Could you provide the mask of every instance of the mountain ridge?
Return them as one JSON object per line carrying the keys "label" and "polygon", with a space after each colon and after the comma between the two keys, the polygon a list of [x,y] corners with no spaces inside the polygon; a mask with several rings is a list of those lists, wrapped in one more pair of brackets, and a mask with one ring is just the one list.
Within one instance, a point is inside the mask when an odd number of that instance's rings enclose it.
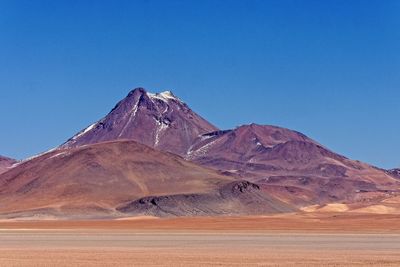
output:
{"label": "mountain ridge", "polygon": [[387,170],[387,173],[397,178],[400,178],[400,168],[393,168],[395,169],[391,169]]}
{"label": "mountain ridge", "polygon": [[[229,188],[215,187],[212,192],[183,191],[168,193],[163,180],[163,166],[153,166],[157,172],[152,176],[147,176],[155,170],[149,169],[139,174],[151,181],[158,181],[158,187],[166,189],[144,195],[132,194],[130,198],[124,197],[125,202],[108,203],[107,212],[118,214],[125,212],[136,215],[140,214],[160,216],[211,215],[223,214],[227,207],[236,207],[237,211],[230,209],[231,214],[259,214],[277,211],[284,212],[297,210],[312,211],[334,203],[357,209],[369,206],[378,205],[386,210],[400,211],[400,180],[396,170],[383,170],[365,163],[350,159],[333,151],[300,132],[277,126],[253,124],[243,125],[227,130],[219,129],[191,110],[189,106],[169,91],[158,93],[150,93],[142,88],[133,89],[104,117],[76,134],[59,147],[20,162],[6,173],[0,176],[0,192],[7,192],[7,185],[4,181],[10,180],[21,181],[21,188],[35,189],[35,179],[22,183],[36,172],[24,167],[30,164],[81,149],[92,149],[104,157],[104,161],[98,157],[93,166],[101,166],[104,173],[113,170],[113,176],[117,173],[132,172],[131,165],[125,165],[138,155],[129,155],[129,146],[146,146],[144,157],[158,153],[174,158],[178,157],[176,162],[191,164],[192,168],[200,168],[205,173],[213,172],[233,183]],[[91,166],[85,157],[83,161],[74,161],[72,167],[63,169],[61,173],[71,173],[77,176],[65,177],[85,187],[85,181],[76,181],[75,178],[87,175],[87,168]],[[119,148],[118,153],[114,151],[109,155],[105,154],[114,143],[124,143],[128,148]],[[53,173],[55,179],[60,175],[47,165],[48,173]],[[237,186],[243,194],[235,194]],[[57,164],[68,163],[60,158]],[[132,163],[138,171],[142,166]],[[83,154],[75,153],[75,158],[80,158]],[[107,180],[104,176],[100,181],[104,184]],[[103,173],[98,171],[97,177],[102,177]],[[170,169],[170,175],[174,176],[174,170]],[[115,170],[114,166],[120,166],[120,170]],[[20,176],[14,173],[21,170]],[[102,207],[93,206],[95,210]],[[174,166],[178,170],[182,167]]]}
{"label": "mountain ridge", "polygon": [[17,160],[8,157],[2,156],[0,154],[0,174],[6,171],[13,166],[13,164],[17,163]]}

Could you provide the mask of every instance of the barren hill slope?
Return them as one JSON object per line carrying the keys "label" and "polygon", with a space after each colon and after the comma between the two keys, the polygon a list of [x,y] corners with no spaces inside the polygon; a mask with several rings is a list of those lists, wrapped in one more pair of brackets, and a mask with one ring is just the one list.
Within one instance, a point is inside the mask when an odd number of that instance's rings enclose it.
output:
{"label": "barren hill slope", "polygon": [[193,215],[252,214],[263,214],[292,211],[290,206],[269,196],[256,185],[245,181],[238,181],[230,177],[221,175],[214,171],[199,166],[170,153],[161,152],[133,141],[122,140],[91,145],[75,148],[61,149],[50,152],[22,163],[0,176],[0,215],[5,218],[39,216],[52,216],[65,218],[120,217],[131,215],[183,216]]}
{"label": "barren hill slope", "polygon": [[365,202],[379,200],[399,193],[400,184],[398,179],[382,170],[361,162],[352,160],[333,152],[301,133],[280,127],[272,126],[251,124],[242,126],[232,130],[215,132],[202,135],[195,141],[188,154],[187,159],[208,167],[223,171],[231,176],[248,179],[261,185],[264,190],[284,200],[300,206],[313,203],[320,204],[334,202]]}

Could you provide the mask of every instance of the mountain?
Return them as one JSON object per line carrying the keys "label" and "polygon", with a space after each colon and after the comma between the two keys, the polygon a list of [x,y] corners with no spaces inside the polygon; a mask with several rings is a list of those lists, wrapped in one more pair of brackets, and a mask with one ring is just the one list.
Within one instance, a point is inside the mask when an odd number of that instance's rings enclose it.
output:
{"label": "mountain", "polygon": [[254,124],[241,126],[231,130],[220,130],[191,110],[185,103],[168,91],[154,94],[138,88],[133,90],[111,110],[107,116],[78,133],[58,148],[19,163],[0,176],[0,215],[5,218],[37,215],[69,218],[96,217],[120,217],[138,215],[171,216],[267,214],[292,211],[299,209],[306,211],[344,209],[400,212],[400,181],[397,170],[386,171],[345,157],[332,151],[301,133],[280,127]]}
{"label": "mountain", "polygon": [[186,158],[201,165],[224,171],[225,173],[236,177],[248,179],[261,185],[263,189],[285,201],[302,206],[308,204],[322,204],[339,201],[352,202],[362,202],[374,201],[388,197],[393,193],[397,193],[400,187],[398,181],[382,170],[360,162],[351,160],[333,152],[301,133],[280,127],[251,124],[242,126],[232,130],[211,132],[200,136],[196,139]]}
{"label": "mountain", "polygon": [[170,92],[154,94],[146,92],[142,87],[132,91],[104,118],[79,133],[66,142],[61,148],[71,148],[100,142],[124,139],[133,140],[157,149],[179,155],[187,160],[218,171],[239,180],[247,180],[260,185],[261,190],[286,202],[299,207],[316,204],[322,205],[333,202],[358,203],[372,203],[400,193],[400,181],[394,175],[383,170],[358,161],[351,160],[330,150],[301,133],[280,127],[254,124],[241,126],[232,130],[220,130],[196,114],[184,103]]}
{"label": "mountain", "polygon": [[16,160],[9,158],[1,156],[0,157],[0,174],[8,170],[10,166],[11,167],[15,162],[16,164]]}
{"label": "mountain", "polygon": [[120,101],[107,116],[78,133],[65,143],[62,147],[67,148],[75,147],[107,141],[128,139],[136,141],[163,151],[171,152],[178,155],[185,155],[193,142],[199,135],[218,130],[217,128],[192,111],[185,103],[168,91],[155,94],[146,92],[143,88],[138,88],[131,91],[126,98]]}
{"label": "mountain", "polygon": [[159,151],[133,141],[122,140],[95,144],[73,148],[65,148],[51,151],[21,163],[0,176],[0,218],[26,217],[31,218],[110,218],[137,215],[171,216],[206,215],[229,215],[264,214],[294,211],[292,207],[266,194],[256,184],[222,175],[210,169],[203,168],[176,155]]}

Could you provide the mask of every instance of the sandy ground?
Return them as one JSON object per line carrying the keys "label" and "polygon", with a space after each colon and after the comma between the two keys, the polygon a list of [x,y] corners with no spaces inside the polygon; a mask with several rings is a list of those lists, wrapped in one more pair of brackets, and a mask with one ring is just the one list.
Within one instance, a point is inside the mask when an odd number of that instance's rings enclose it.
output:
{"label": "sandy ground", "polygon": [[211,230],[226,231],[243,231],[247,233],[252,231],[263,232],[279,231],[290,232],[314,232],[353,233],[357,232],[366,233],[400,233],[400,215],[396,214],[381,214],[335,213],[305,213],[301,214],[288,214],[262,217],[262,216],[253,217],[249,216],[243,217],[201,217],[193,218],[187,217],[162,219],[149,217],[143,217],[127,218],[116,220],[80,221],[68,221],[46,220],[37,221],[31,220],[20,221],[0,220],[0,231],[10,229],[72,229],[77,230],[81,229],[88,230],[113,230],[118,231],[122,230],[137,231],[182,231],[186,230],[205,231]]}
{"label": "sandy ground", "polygon": [[375,216],[360,215],[348,216],[335,215],[301,216],[286,216],[234,218],[208,218],[156,219],[144,218],[133,220],[109,221],[64,222],[56,221],[0,222],[0,266],[400,266],[400,217],[387,215]]}

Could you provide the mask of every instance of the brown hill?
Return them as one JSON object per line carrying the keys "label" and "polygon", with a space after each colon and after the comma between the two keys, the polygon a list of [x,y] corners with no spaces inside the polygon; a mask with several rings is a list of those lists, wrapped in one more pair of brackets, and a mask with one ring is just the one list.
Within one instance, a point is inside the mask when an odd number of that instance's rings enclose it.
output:
{"label": "brown hill", "polygon": [[230,177],[221,175],[212,170],[201,167],[172,154],[158,151],[133,141],[114,141],[74,148],[55,150],[22,163],[0,176],[0,213],[2,218],[25,217],[45,217],[52,216],[66,218],[120,217],[134,215],[179,216],[191,215],[256,214],[263,214],[292,211],[291,207],[284,203],[271,197],[260,189],[258,185],[249,182],[236,180]]}
{"label": "brown hill", "polygon": [[285,201],[301,206],[313,203],[318,204],[342,201],[347,202],[372,201],[390,196],[399,192],[399,181],[382,170],[361,162],[351,160],[333,152],[302,134],[295,131],[273,126],[264,126],[253,124],[239,127],[233,130],[215,132],[201,135],[190,149],[186,158],[199,164],[223,171],[232,176],[248,179],[261,185],[263,189]]}

